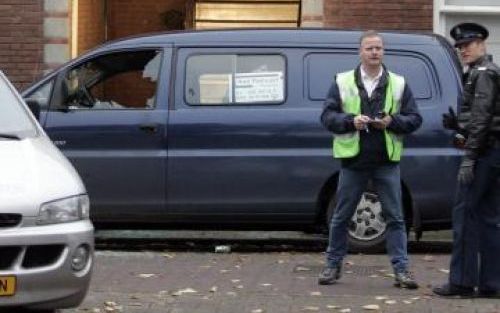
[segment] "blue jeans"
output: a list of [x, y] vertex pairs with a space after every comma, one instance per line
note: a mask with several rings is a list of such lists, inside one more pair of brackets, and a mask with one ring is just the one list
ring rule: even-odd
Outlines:
[[345, 168], [341, 168], [339, 182], [336, 195], [337, 199], [337, 203], [334, 214], [330, 223], [329, 244], [326, 252], [327, 256], [327, 267], [335, 267], [342, 262], [347, 252], [347, 240], [348, 226], [363, 193], [366, 189], [368, 181], [372, 179], [375, 189], [380, 199], [384, 216], [387, 224], [386, 231], [386, 247], [391, 260], [392, 266], [396, 273], [407, 270], [408, 265], [406, 228], [402, 208], [400, 173], [399, 164], [390, 164], [367, 170], [352, 170]]
[[474, 181], [469, 185], [458, 185], [456, 199], [452, 217], [453, 227], [453, 248], [450, 266], [450, 283], [467, 287], [478, 287], [483, 290], [500, 290], [500, 268], [498, 264], [500, 259], [500, 148], [489, 150], [483, 157], [477, 160], [474, 172]]

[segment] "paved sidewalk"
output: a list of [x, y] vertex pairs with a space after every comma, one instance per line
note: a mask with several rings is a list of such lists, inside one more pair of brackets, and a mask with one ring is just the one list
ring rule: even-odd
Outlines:
[[[99, 251], [96, 255], [96, 264], [90, 292], [80, 308], [60, 311], [64, 313], [89, 312], [206, 313], [226, 313], [335, 312], [459, 312], [500, 313], [500, 300], [482, 299], [443, 299], [433, 296], [429, 289], [431, 285], [446, 281], [449, 255], [411, 255], [412, 269], [423, 287], [415, 291], [394, 288], [387, 255], [352, 255], [348, 257], [344, 276], [338, 284], [330, 286], [318, 286], [317, 275], [324, 263], [324, 254], [315, 252], [305, 253], [233, 253], [221, 254], [197, 252], [127, 252]], [[364, 309], [364, 305], [377, 305], [380, 309], [371, 311]]]

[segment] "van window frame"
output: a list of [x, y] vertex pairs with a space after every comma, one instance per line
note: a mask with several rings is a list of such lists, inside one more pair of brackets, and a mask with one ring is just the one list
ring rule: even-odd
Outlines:
[[[155, 91], [155, 102], [153, 108], [123, 108], [118, 110], [123, 111], [139, 111], [146, 110], [151, 111], [158, 108], [158, 95], [163, 78], [162, 74], [165, 58], [165, 46], [139, 46], [135, 47], [119, 47], [112, 49], [99, 51], [88, 55], [86, 55], [71, 62], [59, 70], [59, 71], [56, 75], [56, 79], [52, 91], [51, 101], [47, 109], [48, 112], [64, 112], [69, 111], [73, 112], [86, 111], [88, 110], [73, 109], [59, 105], [54, 104], [63, 102], [62, 101], [60, 92], [53, 92], [56, 90], [61, 90], [64, 79], [69, 71], [93, 59], [99, 58], [110, 54], [147, 51], [157, 51], [160, 55], [160, 62], [158, 76]], [[91, 109], [91, 111], [114, 111], [117, 109]]]
[[[436, 105], [434, 100], [441, 95], [438, 78], [435, 67], [430, 59], [425, 55], [416, 51], [411, 51], [395, 48], [386, 48], [384, 52], [384, 58], [388, 55], [394, 56], [411, 57], [421, 60], [425, 65], [425, 73], [428, 78], [429, 86], [429, 97], [416, 99], [419, 104], [419, 107], [432, 107]], [[320, 99], [316, 98], [311, 95], [310, 82], [311, 82], [310, 56], [320, 54], [326, 54], [330, 55], [335, 54], [343, 54], [356, 56], [360, 55], [357, 49], [318, 49], [304, 54], [304, 67], [305, 77], [304, 81], [305, 95], [309, 101], [316, 102], [324, 102], [328, 89], [325, 93], [324, 97]], [[332, 73], [332, 80], [334, 75], [338, 73]], [[394, 72], [398, 75], [402, 73]], [[389, 68], [387, 69], [390, 71], [393, 69]]]
[[[179, 90], [182, 94], [182, 102], [186, 107], [195, 108], [223, 108], [256, 107], [269, 106], [267, 107], [281, 106], [287, 103], [288, 99], [288, 83], [289, 85], [288, 72], [289, 72], [287, 55], [281, 51], [277, 51], [271, 47], [254, 48], [226, 47], [222, 48], [216, 47], [202, 48], [180, 47], [176, 54], [178, 55], [176, 72], [183, 74], [182, 85]], [[235, 102], [226, 104], [222, 103], [199, 104], [193, 104], [187, 101], [186, 96], [185, 89], [187, 85], [187, 63], [189, 59], [194, 56], [205, 56], [208, 55], [225, 55], [248, 56], [280, 56], [284, 62], [284, 68], [283, 99], [279, 102]]]

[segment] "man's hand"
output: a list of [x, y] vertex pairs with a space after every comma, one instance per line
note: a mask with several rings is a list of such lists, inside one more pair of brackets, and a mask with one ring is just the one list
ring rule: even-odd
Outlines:
[[476, 161], [466, 156], [464, 156], [459, 169], [458, 175], [458, 179], [459, 183], [463, 185], [467, 185], [471, 184], [474, 178], [474, 171], [475, 163]]
[[445, 129], [448, 129], [457, 131], [459, 128], [457, 116], [452, 107], [449, 107], [448, 113], [446, 113], [442, 114], [442, 124]]
[[371, 118], [365, 115], [358, 115], [354, 117], [354, 125], [357, 130], [363, 130], [367, 129], [368, 125], [368, 124], [371, 120]]
[[370, 123], [374, 128], [382, 130], [386, 128], [392, 122], [392, 118], [390, 115], [386, 115], [382, 118], [376, 118], [370, 121], [372, 122]]

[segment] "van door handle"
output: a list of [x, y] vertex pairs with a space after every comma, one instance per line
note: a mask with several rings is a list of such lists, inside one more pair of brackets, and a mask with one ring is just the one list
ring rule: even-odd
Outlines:
[[139, 125], [139, 129], [145, 132], [150, 133], [156, 133], [158, 131], [159, 125], [155, 123], [151, 124], [143, 124]]

